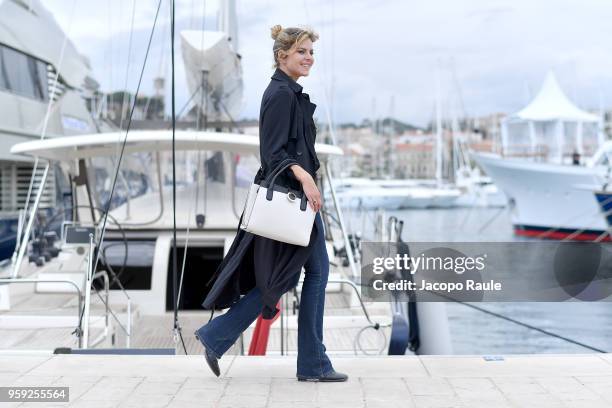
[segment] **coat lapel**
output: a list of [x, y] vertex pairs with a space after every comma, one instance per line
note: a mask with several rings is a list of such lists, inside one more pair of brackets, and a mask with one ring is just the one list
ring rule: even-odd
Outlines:
[[303, 118], [303, 128], [304, 134], [306, 138], [306, 145], [309, 150], [311, 157], [316, 158], [316, 153], [314, 147], [315, 139], [316, 139], [313, 116], [314, 112], [316, 108], [316, 104], [310, 102], [308, 93], [301, 93], [303, 99], [300, 104], [305, 111], [305, 115]]

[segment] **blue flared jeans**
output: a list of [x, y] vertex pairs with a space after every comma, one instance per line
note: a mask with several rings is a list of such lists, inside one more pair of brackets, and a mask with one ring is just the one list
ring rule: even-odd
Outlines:
[[[304, 377], [317, 377], [331, 372], [333, 367], [326, 353], [326, 348], [323, 343], [323, 321], [325, 298], [325, 289], [327, 284], [329, 272], [329, 261], [326, 248], [324, 230], [320, 213], [316, 214], [315, 220], [320, 232], [310, 257], [304, 266], [305, 274], [301, 294], [298, 321], [298, 340], [297, 375]], [[256, 286], [245, 295], [222, 315], [216, 317], [197, 331], [199, 337], [209, 351], [219, 358], [236, 342], [240, 335], [260, 315], [263, 305], [260, 291]]]

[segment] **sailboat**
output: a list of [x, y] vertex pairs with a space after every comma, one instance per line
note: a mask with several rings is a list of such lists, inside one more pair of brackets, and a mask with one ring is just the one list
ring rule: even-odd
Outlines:
[[402, 208], [443, 208], [454, 207], [457, 201], [461, 195], [461, 191], [455, 186], [447, 181], [443, 177], [443, 165], [444, 157], [442, 115], [439, 76], [436, 72], [435, 97], [435, 127], [436, 131], [435, 154], [435, 179], [428, 182], [421, 181], [417, 186], [407, 188], [406, 195]]
[[462, 139], [462, 135], [453, 129], [454, 162], [454, 185], [463, 193], [455, 203], [459, 207], [505, 207], [507, 204], [507, 199], [504, 193], [493, 181], [490, 177], [484, 174], [478, 166], [473, 165], [469, 157], [468, 149]]
[[438, 85], [436, 82], [436, 129], [435, 160], [436, 168], [435, 179], [430, 180], [424, 179], [343, 179], [338, 181], [339, 197], [340, 202], [343, 206], [352, 208], [398, 210], [405, 209], [445, 208], [454, 207], [461, 194], [460, 190], [450, 183], [443, 179], [443, 159], [442, 120]]

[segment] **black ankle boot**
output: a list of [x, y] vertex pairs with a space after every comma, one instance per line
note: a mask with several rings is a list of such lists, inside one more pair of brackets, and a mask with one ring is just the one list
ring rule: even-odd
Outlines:
[[343, 382], [348, 380], [348, 375], [343, 373], [335, 372], [337, 371], [333, 370], [328, 373], [318, 377], [308, 377], [297, 375], [298, 381], [322, 382]]
[[207, 363], [209, 367], [215, 375], [215, 376], [219, 377], [220, 375], [220, 370], [217, 357], [210, 351], [207, 349], [205, 344], [203, 343], [198, 335], [197, 331], [194, 333], [197, 340], [203, 345], [204, 349], [204, 356]]

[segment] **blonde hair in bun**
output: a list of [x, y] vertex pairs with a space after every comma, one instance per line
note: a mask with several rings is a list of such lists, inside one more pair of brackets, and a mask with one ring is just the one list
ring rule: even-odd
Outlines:
[[274, 41], [273, 47], [274, 67], [278, 68], [279, 64], [279, 58], [281, 52], [287, 53], [294, 48], [304, 40], [309, 39], [313, 42], [318, 41], [319, 35], [309, 27], [289, 27], [283, 29], [281, 25], [274, 25], [271, 29], [271, 36]]
[[278, 36], [282, 30], [282, 26], [280, 25], [273, 25], [275, 26], [271, 27], [271, 35], [272, 39], [276, 40]]

